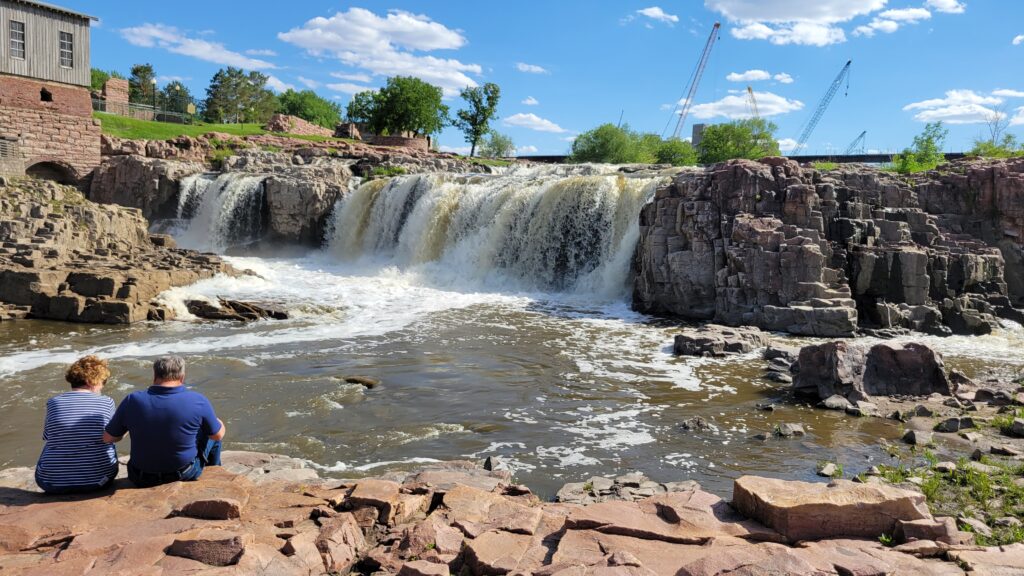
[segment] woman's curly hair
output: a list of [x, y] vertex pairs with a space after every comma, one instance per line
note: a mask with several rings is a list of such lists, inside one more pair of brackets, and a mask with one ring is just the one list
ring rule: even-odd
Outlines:
[[74, 388], [101, 385], [110, 377], [110, 372], [107, 361], [94, 355], [88, 355], [78, 360], [69, 367], [65, 374], [66, 381]]

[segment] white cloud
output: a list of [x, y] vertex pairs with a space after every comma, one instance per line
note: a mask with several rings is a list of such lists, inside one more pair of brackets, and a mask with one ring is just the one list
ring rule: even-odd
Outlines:
[[336, 58], [346, 65], [366, 70], [375, 75], [387, 76], [404, 75], [413, 76], [441, 87], [447, 97], [455, 96], [464, 87], [478, 85], [469, 75], [481, 75], [482, 69], [478, 64], [468, 64], [455, 59], [418, 54], [418, 52], [460, 48], [468, 42], [459, 31], [450, 29], [426, 16], [393, 9], [383, 17], [365, 9], [352, 7], [346, 12], [338, 12], [329, 18], [319, 17], [311, 19], [301, 26], [278, 34], [279, 39], [303, 48], [313, 56], [328, 56]]
[[773, 79], [783, 84], [790, 84], [794, 82], [794, 80], [790, 74], [786, 73], [778, 73], [773, 76]]
[[560, 138], [560, 140], [571, 143], [575, 141], [576, 140], [578, 136], [576, 135], [570, 135], [572, 136], [568, 136]]
[[538, 65], [528, 64], [529, 63], [518, 62], [515, 66], [518, 71], [526, 73], [539, 74], [547, 74], [550, 72], [548, 70]]
[[266, 85], [271, 89], [277, 92], [284, 92], [290, 89], [294, 90], [296, 86], [284, 82], [275, 76], [269, 75]]
[[191, 77], [186, 77], [175, 75], [162, 75], [157, 77], [158, 83], [183, 82], [191, 79]]
[[1024, 43], [1024, 34], [1023, 34], [1015, 36], [1012, 40], [1012, 45], [1019, 45], [1023, 43]]
[[957, 0], [927, 0], [925, 5], [940, 12], [959, 14], [964, 12], [966, 5]]
[[272, 63], [262, 60], [248, 57], [228, 49], [222, 44], [205, 40], [187, 37], [175, 27], [162, 24], [151, 24], [147, 23], [139, 26], [120, 29], [121, 36], [132, 45], [149, 48], [156, 47], [162, 48], [170, 52], [183, 55], [218, 64], [237, 67], [252, 70], [269, 69], [276, 68]]
[[810, 2], [803, 0], [705, 0], [705, 6], [724, 15], [732, 21], [743, 22], [773, 22], [778, 23], [801, 22], [811, 22], [829, 24], [847, 21], [857, 16], [869, 14], [884, 7], [887, 0], [817, 0]]
[[345, 73], [333, 72], [329, 74], [332, 77], [344, 80], [355, 82], [369, 83], [372, 79], [370, 75], [358, 73]]
[[1010, 124], [1013, 125], [1024, 125], [1024, 106], [1017, 108], [1015, 116], [1011, 119]]
[[520, 102], [524, 105], [532, 106], [539, 105], [539, 101], [535, 98], [531, 96], [529, 96]]
[[950, 90], [945, 93], [945, 98], [935, 98], [909, 104], [903, 107], [904, 111], [918, 110], [913, 119], [923, 122], [942, 121], [949, 124], [975, 124], [984, 123], [999, 112], [988, 107], [1003, 104], [1003, 99], [997, 95], [987, 96], [979, 94], [971, 90]]
[[1015, 90], [1009, 89], [997, 89], [992, 92], [993, 97], [994, 96], [1010, 98], [1024, 98], [1024, 91]]
[[273, 57], [278, 55], [274, 50], [266, 49], [249, 49], [244, 51], [245, 54], [252, 56], [256, 56]]
[[727, 75], [726, 79], [731, 82], [746, 82], [766, 80], [771, 79], [771, 74], [766, 71], [758, 69], [753, 69], [740, 73], [732, 72]]
[[901, 22], [915, 22], [931, 18], [931, 13], [927, 10], [923, 8], [906, 8], [902, 9], [893, 9], [884, 11], [878, 14], [878, 17], [883, 19]]
[[789, 138], [784, 138], [777, 141], [781, 152], [790, 152], [796, 149], [798, 143], [795, 139]]
[[518, 113], [504, 119], [503, 124], [509, 126], [520, 127], [542, 132], [563, 133], [568, 131], [549, 120], [540, 117], [532, 113]]
[[344, 82], [340, 83], [330, 83], [326, 84], [326, 88], [336, 92], [340, 92], [350, 94], [354, 94], [366, 91], [373, 91], [375, 88], [348, 82]]
[[302, 76], [298, 76], [297, 79], [300, 83], [307, 87], [307, 88], [314, 89], [318, 88], [322, 84], [320, 82], [312, 79], [306, 78]]
[[468, 155], [471, 150], [470, 146], [454, 146], [441, 145], [439, 148], [441, 152], [452, 153], [462, 155]]
[[[716, 117], [725, 117], [731, 119], [749, 118], [751, 114], [749, 109], [748, 100], [742, 91], [737, 93], [728, 95], [718, 101], [694, 105], [691, 109], [691, 114], [697, 119], [710, 119]], [[802, 109], [804, 104], [797, 100], [791, 100], [770, 92], [755, 92], [755, 96], [760, 117], [765, 117], [788, 113]]]
[[671, 26], [679, 21], [678, 16], [666, 13], [663, 9], [657, 6], [653, 6], [635, 11], [639, 14], [653, 20], [665, 23]]
[[873, 37], [876, 32], [893, 33], [899, 29], [899, 23], [889, 20], [880, 20], [876, 18], [869, 24], [856, 27], [853, 31], [853, 36], [858, 36]]
[[776, 45], [786, 45], [793, 44], [798, 45], [823, 46], [845, 42], [846, 38], [844, 31], [840, 28], [826, 24], [810, 22], [797, 22], [772, 28], [760, 22], [752, 22], [730, 30], [735, 38], [746, 40], [758, 39], [767, 40]]
[[516, 153], [521, 155], [524, 154], [535, 154], [539, 151], [537, 147], [532, 145], [525, 145], [517, 148]]

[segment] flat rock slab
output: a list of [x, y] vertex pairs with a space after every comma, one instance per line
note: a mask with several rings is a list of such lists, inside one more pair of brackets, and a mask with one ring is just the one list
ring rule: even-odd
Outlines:
[[180, 538], [173, 541], [166, 551], [168, 555], [186, 558], [212, 566], [229, 566], [237, 563], [245, 550], [245, 542], [241, 535], [222, 532], [205, 531], [196, 536]]
[[221, 498], [219, 499], [197, 500], [187, 504], [177, 511], [178, 515], [194, 518], [214, 520], [223, 520], [236, 519], [241, 516], [242, 505], [239, 501], [229, 498]]
[[828, 484], [788, 481], [752, 476], [743, 476], [735, 481], [732, 504], [742, 514], [778, 531], [789, 541], [812, 540], [847, 537], [876, 538], [881, 534], [892, 534], [898, 520], [910, 521], [931, 518], [923, 494], [880, 484], [860, 484], [843, 480], [834, 480]]

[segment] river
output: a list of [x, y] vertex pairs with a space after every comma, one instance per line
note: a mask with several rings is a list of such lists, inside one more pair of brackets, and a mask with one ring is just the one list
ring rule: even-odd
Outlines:
[[[255, 183], [191, 182], [190, 219], [179, 223], [176, 234], [183, 245], [237, 254], [240, 244], [251, 247], [243, 256], [227, 256], [234, 266], [253, 270], [258, 276], [218, 277], [161, 296], [184, 316], [183, 300], [198, 297], [266, 301], [286, 306], [292, 318], [244, 325], [182, 321], [113, 327], [31, 322], [4, 323], [0, 329], [0, 467], [32, 464], [37, 456], [46, 398], [65, 389], [61, 370], [87, 351], [110, 358], [114, 375], [106, 391], [116, 399], [147, 385], [153, 357], [173, 351], [189, 359], [188, 384], [207, 395], [229, 427], [228, 448], [276, 452], [304, 458], [325, 476], [357, 476], [433, 460], [504, 456], [515, 470], [516, 479], [548, 497], [564, 482], [639, 470], [658, 480], [694, 479], [720, 494], [729, 494], [732, 479], [743, 473], [810, 479], [819, 460], [837, 461], [853, 474], [886, 459], [878, 439], [898, 437], [897, 423], [787, 405], [768, 413], [755, 405], [783, 396], [784, 386], [761, 379], [764, 364], [756, 354], [719, 360], [673, 357], [670, 344], [679, 324], [640, 315], [629, 309], [629, 264], [638, 234], [636, 214], [660, 181], [659, 175], [624, 176], [604, 167], [563, 168], [546, 167], [494, 176], [412, 176], [363, 184], [338, 205], [323, 249], [277, 256], [252, 243], [259, 226], [249, 196], [261, 193]], [[988, 337], [918, 338], [944, 352], [948, 363], [978, 377], [1020, 371], [1024, 329], [1010, 324]], [[803, 422], [808, 434], [799, 439], [763, 442], [751, 438], [781, 422]], [[343, 381], [346, 375], [369, 375], [384, 382], [372, 391]], [[702, 415], [714, 428], [700, 432], [682, 430], [681, 421]]]

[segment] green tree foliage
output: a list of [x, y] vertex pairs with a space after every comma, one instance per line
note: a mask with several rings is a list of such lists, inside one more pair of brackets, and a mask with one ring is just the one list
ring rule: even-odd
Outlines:
[[989, 139], [980, 139], [974, 141], [974, 146], [969, 154], [975, 156], [987, 158], [1009, 158], [1013, 157], [1024, 156], [1024, 143], [1019, 143], [1015, 135], [1011, 134], [1003, 134], [1001, 139], [996, 142]]
[[401, 135], [408, 132], [418, 136], [430, 135], [441, 131], [449, 122], [447, 106], [442, 103], [443, 92], [440, 88], [413, 77], [398, 76], [389, 78], [386, 85], [375, 94], [368, 124], [372, 132], [383, 135]]
[[130, 72], [129, 83], [129, 102], [150, 105], [154, 105], [155, 89], [155, 74], [153, 65], [146, 63], [133, 65]]
[[271, 115], [277, 111], [278, 99], [266, 86], [268, 76], [255, 71], [247, 73], [238, 68], [229, 67], [220, 70], [214, 75], [206, 92], [206, 98], [203, 103], [203, 117], [205, 121], [213, 123], [241, 122], [252, 123], [262, 123], [267, 121]]
[[482, 140], [480, 147], [480, 156], [488, 158], [501, 158], [511, 156], [515, 151], [515, 146], [513, 140], [508, 136], [500, 133], [494, 130], [490, 130]]
[[289, 89], [278, 96], [280, 112], [286, 114], [298, 117], [323, 127], [333, 129], [339, 122], [341, 118], [341, 107], [336, 103], [321, 97], [311, 90], [296, 91]]
[[704, 130], [697, 150], [700, 164], [710, 164], [736, 158], [759, 159], [768, 156], [780, 156], [780, 150], [774, 134], [777, 129], [775, 124], [759, 118], [752, 118], [708, 126]]
[[926, 124], [924, 131], [914, 138], [912, 146], [904, 149], [903, 153], [893, 156], [893, 168], [896, 172], [904, 174], [930, 170], [936, 167], [946, 159], [942, 151], [948, 132], [940, 121]]
[[500, 87], [493, 83], [487, 83], [480, 87], [466, 87], [461, 92], [461, 96], [466, 102], [469, 108], [457, 111], [453, 125], [465, 133], [465, 141], [471, 145], [470, 157], [474, 156], [478, 143], [490, 130], [489, 122], [496, 117], [496, 110], [500, 97]]
[[349, 122], [360, 123], [369, 123], [374, 111], [376, 103], [376, 92], [372, 91], [365, 91], [354, 94], [351, 99], [346, 108], [346, 118]]
[[635, 132], [627, 126], [620, 127], [609, 123], [600, 126], [582, 134], [574, 141], [570, 157], [573, 162], [632, 163], [667, 163], [675, 165], [693, 165], [696, 161], [696, 153], [690, 143], [676, 139], [663, 140], [656, 134]]
[[180, 113], [186, 113], [188, 105], [193, 102], [193, 97], [188, 87], [179, 81], [175, 80], [167, 84], [157, 94], [158, 106], [161, 110]]
[[113, 78], [124, 79], [124, 77], [119, 73], [115, 71], [106, 71], [92, 67], [91, 72], [91, 89], [94, 91], [101, 91], [104, 85], [108, 79]]

